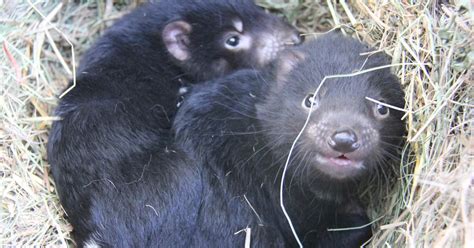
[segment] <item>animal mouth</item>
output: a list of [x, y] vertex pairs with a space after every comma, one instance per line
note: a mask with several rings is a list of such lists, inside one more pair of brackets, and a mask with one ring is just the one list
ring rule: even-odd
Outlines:
[[344, 155], [341, 155], [337, 157], [330, 157], [326, 158], [327, 160], [335, 166], [351, 166], [353, 163], [353, 161], [348, 158]]
[[357, 175], [360, 171], [364, 169], [365, 167], [362, 161], [349, 158], [349, 157], [344, 154], [337, 156], [333, 156], [317, 155], [317, 161], [319, 170], [328, 175], [335, 178], [341, 179], [351, 177]]
[[347, 157], [343, 154], [339, 155], [341, 156], [333, 157], [328, 157], [326, 158], [328, 162], [334, 166], [341, 166], [349, 168], [352, 167], [356, 169], [361, 168], [362, 166], [362, 162], [360, 161], [353, 160]]

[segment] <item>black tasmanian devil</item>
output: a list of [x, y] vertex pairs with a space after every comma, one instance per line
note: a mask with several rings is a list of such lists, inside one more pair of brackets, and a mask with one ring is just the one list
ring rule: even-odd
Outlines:
[[[387, 107], [384, 103], [404, 108], [404, 93], [398, 80], [388, 68], [375, 70], [349, 77], [330, 78], [321, 87], [317, 95], [313, 95], [324, 77], [337, 74], [346, 74], [390, 64], [386, 56], [381, 53], [370, 54], [371, 49], [358, 41], [335, 34], [329, 34], [283, 53], [273, 66], [263, 71], [243, 70], [221, 79], [194, 86], [179, 110], [174, 123], [178, 148], [186, 153], [191, 163], [186, 171], [197, 171], [195, 180], [181, 179], [179, 175], [169, 178], [159, 178], [171, 185], [178, 184], [183, 188], [200, 187], [182, 197], [179, 205], [191, 206], [195, 204], [196, 212], [187, 213], [193, 220], [194, 234], [186, 237], [191, 245], [202, 247], [243, 247], [245, 233], [234, 234], [240, 230], [250, 228], [251, 247], [296, 247], [297, 243], [280, 206], [280, 184], [285, 163], [293, 143], [311, 113], [306, 126], [296, 143], [288, 164], [283, 190], [283, 201], [299, 239], [305, 247], [358, 247], [371, 237], [370, 226], [362, 227], [370, 222], [356, 195], [358, 186], [379, 171], [387, 169], [387, 160], [395, 158], [405, 130], [401, 112]], [[363, 227], [344, 231], [328, 231], [329, 228]], [[160, 196], [181, 194], [171, 189]], [[162, 171], [170, 171], [175, 167], [161, 166]], [[366, 100], [367, 96], [383, 103]], [[179, 230], [176, 225], [170, 229]]]

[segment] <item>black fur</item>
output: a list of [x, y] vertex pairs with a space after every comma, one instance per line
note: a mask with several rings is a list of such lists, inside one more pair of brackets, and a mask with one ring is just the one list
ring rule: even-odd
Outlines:
[[[58, 193], [72, 225], [77, 243], [80, 247], [90, 238], [97, 236], [97, 242], [119, 246], [153, 246], [159, 240], [166, 241], [164, 233], [159, 232], [157, 226], [164, 225], [169, 221], [156, 218], [150, 207], [144, 207], [148, 198], [154, 199], [149, 205], [160, 204], [160, 211], [166, 209], [166, 203], [175, 204], [172, 197], [160, 192], [173, 192], [183, 185], [172, 186], [170, 178], [174, 176], [183, 180], [189, 171], [180, 172], [182, 156], [168, 151], [170, 142], [169, 131], [176, 109], [178, 90], [184, 84], [219, 77], [239, 68], [262, 67], [262, 61], [256, 61], [255, 52], [249, 51], [234, 53], [222, 49], [222, 34], [232, 28], [232, 22], [236, 16], [243, 22], [245, 32], [253, 36], [265, 32], [274, 34], [283, 40], [296, 35], [296, 30], [276, 17], [266, 13], [249, 0], [210, 0], [204, 1], [182, 0], [163, 0], [156, 4], [148, 4], [139, 8], [123, 18], [107, 31], [83, 57], [77, 75], [77, 86], [60, 101], [56, 114], [62, 119], [53, 123], [48, 144], [48, 158]], [[166, 25], [179, 20], [186, 22], [193, 28], [186, 43], [191, 58], [183, 61], [174, 58], [167, 49], [162, 38], [162, 33]], [[154, 168], [151, 164], [164, 164], [178, 168], [168, 175], [162, 169]], [[102, 226], [116, 228], [108, 236]], [[135, 196], [143, 201], [124, 201], [123, 197], [129, 198]], [[181, 211], [179, 207], [174, 210], [168, 209], [171, 216]], [[191, 190], [198, 190], [193, 184]], [[193, 212], [189, 209], [183, 212]], [[188, 223], [186, 217], [183, 223]], [[175, 199], [181, 200], [184, 196]]]
[[[247, 70], [207, 84], [195, 86], [179, 111], [175, 120], [176, 138], [193, 162], [191, 168], [197, 168], [200, 172], [203, 187], [200, 210], [196, 219], [198, 228], [192, 244], [202, 247], [212, 247], [219, 243], [224, 247], [242, 247], [244, 235], [233, 235], [237, 230], [250, 227], [252, 247], [295, 247], [296, 243], [279, 204], [279, 188], [283, 167], [292, 143], [305, 122], [309, 111], [300, 106], [307, 94], [315, 91], [324, 76], [349, 73], [390, 63], [383, 54], [359, 55], [370, 50], [360, 42], [338, 35], [330, 34], [296, 49], [293, 56], [282, 56], [276, 67], [276, 75]], [[404, 107], [404, 94], [396, 77], [391, 74], [389, 69], [383, 69], [356, 76], [328, 80], [322, 90], [308, 126], [297, 144], [289, 165], [285, 183], [284, 202], [298, 234], [305, 247], [358, 247], [371, 237], [371, 226], [348, 231], [327, 231], [328, 228], [358, 227], [370, 223], [366, 213], [356, 196], [357, 186], [377, 170], [383, 170], [390, 158], [395, 156], [404, 131], [404, 124], [401, 119], [402, 113], [392, 109], [389, 116], [383, 119], [376, 117], [373, 111], [376, 104], [365, 99], [366, 95], [398, 107]], [[366, 168], [355, 171], [348, 169], [347, 177], [339, 178], [315, 159], [324, 150], [316, 139], [328, 139], [323, 136], [309, 136], [311, 128], [322, 121], [322, 117], [333, 123], [329, 128], [348, 125], [357, 132], [363, 145], [367, 145], [370, 149], [346, 154], [348, 158], [357, 155]], [[360, 127], [365, 122], [377, 131], [378, 136], [365, 135]], [[288, 64], [292, 68], [287, 75], [279, 75]]]

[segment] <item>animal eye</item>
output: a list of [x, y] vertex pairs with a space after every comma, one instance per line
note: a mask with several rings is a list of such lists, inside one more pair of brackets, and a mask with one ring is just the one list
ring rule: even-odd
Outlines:
[[240, 41], [240, 38], [236, 35], [230, 37], [225, 41], [226, 45], [227, 46], [233, 48], [238, 46]]
[[[375, 107], [375, 112], [376, 112], [375, 114], [379, 117], [384, 118], [388, 116], [390, 112], [388, 107], [385, 106], [381, 104], [376, 104]], [[383, 103], [385, 101], [379, 101]]]
[[308, 94], [304, 99], [302, 103], [302, 106], [306, 108], [311, 109], [312, 106], [314, 110], [315, 107], [317, 107], [317, 102], [314, 95], [312, 94]]

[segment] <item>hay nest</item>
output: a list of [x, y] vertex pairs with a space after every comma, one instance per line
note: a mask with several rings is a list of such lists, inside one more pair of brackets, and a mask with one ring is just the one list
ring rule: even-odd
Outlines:
[[[472, 136], [474, 111], [472, 75], [474, 54], [472, 50], [474, 39], [472, 24], [474, 16], [472, 2], [467, 0], [451, 1], [432, 0], [416, 1], [378, 1], [368, 0], [340, 1], [328, 0], [321, 3], [311, 0], [260, 0], [262, 5], [287, 16], [291, 21], [308, 34], [325, 31], [333, 27], [342, 27], [347, 34], [358, 38], [391, 55], [394, 68], [406, 91], [406, 118], [408, 125], [408, 140], [399, 169], [401, 173], [392, 187], [381, 190], [373, 188], [361, 194], [368, 200], [375, 233], [370, 246], [448, 247], [474, 247], [474, 168], [472, 164], [474, 141]], [[57, 0], [20, 2], [12, 0], [0, 1], [0, 41], [2, 48], [0, 59], [0, 116], [0, 182], [1, 202], [0, 245], [69, 245], [73, 243], [69, 234], [72, 228], [65, 219], [50, 177], [45, 148], [50, 124], [56, 118], [51, 114], [57, 102], [59, 94], [73, 74], [77, 60], [103, 30], [124, 13], [136, 6], [140, 0], [100, 1], [84, 1], [80, 4]]]

